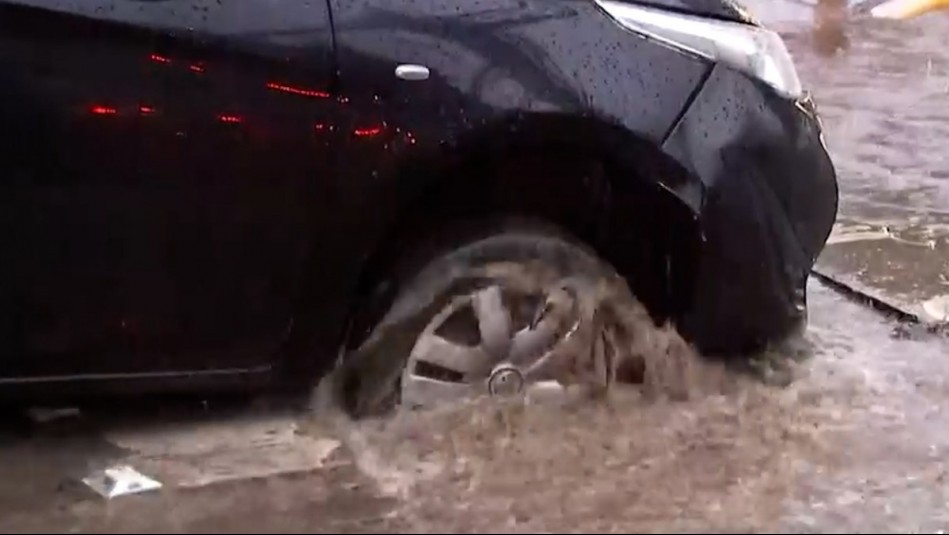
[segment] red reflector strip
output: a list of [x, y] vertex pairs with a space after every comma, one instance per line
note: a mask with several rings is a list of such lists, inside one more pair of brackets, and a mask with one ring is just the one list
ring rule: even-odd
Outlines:
[[374, 136], [380, 134], [384, 129], [380, 126], [374, 126], [376, 127], [359, 128], [355, 129], [353, 133], [358, 137], [369, 137]]

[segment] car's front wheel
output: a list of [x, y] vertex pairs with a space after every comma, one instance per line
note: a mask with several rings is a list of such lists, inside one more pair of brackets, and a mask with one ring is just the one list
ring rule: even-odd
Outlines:
[[460, 238], [416, 268], [400, 270], [407, 275], [396, 277], [397, 296], [364, 343], [344, 360], [337, 383], [345, 405], [353, 416], [382, 413], [396, 406], [425, 407], [480, 395], [514, 395], [537, 383], [581, 384], [607, 389], [615, 380], [640, 381], [643, 363], [631, 352], [629, 320], [649, 324], [648, 315], [635, 301], [624, 281], [589, 249], [557, 231], [518, 225], [488, 232], [473, 238]]

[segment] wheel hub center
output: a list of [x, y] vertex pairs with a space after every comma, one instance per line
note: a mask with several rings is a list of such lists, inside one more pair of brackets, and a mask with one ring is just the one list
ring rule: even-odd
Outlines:
[[525, 380], [523, 373], [516, 367], [510, 364], [503, 363], [496, 366], [492, 371], [488, 379], [488, 390], [490, 395], [495, 396], [511, 396], [519, 394], [524, 390]]

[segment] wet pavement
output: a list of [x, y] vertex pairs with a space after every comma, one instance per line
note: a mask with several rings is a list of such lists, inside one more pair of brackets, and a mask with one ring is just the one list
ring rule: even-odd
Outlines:
[[[939, 532], [949, 528], [949, 340], [933, 336], [895, 337], [894, 323], [812, 281], [810, 288], [810, 324], [803, 341], [794, 348], [791, 385], [774, 387], [694, 358], [681, 378], [690, 393], [689, 400], [645, 399], [620, 391], [611, 408], [596, 404], [473, 406], [354, 425], [329, 414], [307, 415], [282, 404], [226, 409], [185, 406], [175, 409], [134, 408], [0, 430], [0, 532], [72, 531], [267, 532], [586, 532], [724, 531], [741, 532]], [[767, 0], [768, 9], [752, 4], [761, 18], [775, 23], [785, 35], [825, 120], [826, 138], [841, 176], [841, 217], [819, 267], [913, 311], [949, 290], [949, 159], [942, 148], [949, 139], [949, 14], [901, 23], [856, 20], [847, 28], [849, 48], [830, 57], [817, 52], [806, 5]], [[76, 482], [79, 476], [120, 459], [165, 483], [162, 491], [105, 501]]]

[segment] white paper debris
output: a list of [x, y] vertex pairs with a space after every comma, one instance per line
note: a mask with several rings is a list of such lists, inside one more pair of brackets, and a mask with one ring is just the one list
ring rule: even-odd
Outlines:
[[95, 472], [81, 481], [102, 496], [110, 499], [120, 496], [156, 490], [162, 487], [161, 483], [140, 473], [132, 467], [127, 465], [119, 465]]
[[922, 306], [927, 315], [936, 321], [945, 322], [949, 321], [949, 295], [939, 295], [941, 296], [936, 296], [924, 302]]

